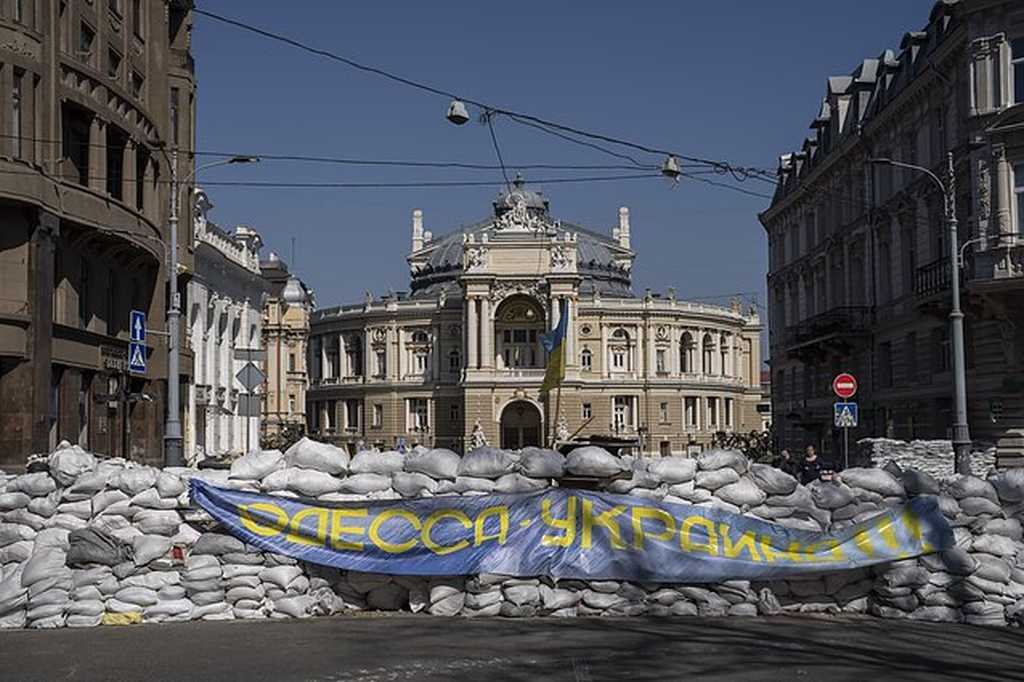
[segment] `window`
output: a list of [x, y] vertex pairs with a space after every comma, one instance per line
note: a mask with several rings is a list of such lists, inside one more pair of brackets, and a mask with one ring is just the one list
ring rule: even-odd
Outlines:
[[83, 23], [80, 27], [78, 52], [81, 59], [85, 62], [91, 62], [93, 45], [95, 40], [95, 33], [91, 27]]
[[670, 422], [669, 413], [669, 406], [668, 402], [659, 402], [659, 423], [663, 424], [667, 424]]
[[288, 360], [288, 372], [296, 372], [296, 353], [289, 353]]
[[20, 23], [23, 21], [23, 4], [24, 0], [14, 0], [13, 15], [13, 21]]
[[909, 382], [916, 382], [918, 371], [917, 346], [917, 336], [915, 332], [910, 332], [906, 334], [904, 345], [904, 351], [906, 359], [906, 380]]
[[682, 373], [693, 373], [695, 370], [695, 360], [694, 356], [695, 348], [695, 344], [691, 332], [684, 332], [680, 341], [680, 366]]
[[327, 430], [333, 432], [337, 426], [337, 401], [329, 401], [327, 404], [326, 421], [325, 426]]
[[456, 403], [451, 403], [449, 407], [449, 420], [457, 425], [461, 420], [461, 408], [460, 404]]
[[734, 425], [733, 420], [733, 398], [725, 398], [723, 402], [723, 418], [724, 426], [731, 429]]
[[655, 364], [657, 373], [660, 374], [666, 373], [666, 354], [664, 349], [657, 349], [656, 352]]
[[729, 365], [729, 357], [730, 349], [727, 336], [726, 335], [722, 335], [719, 342], [720, 356], [719, 373], [723, 376], [730, 376]]
[[131, 79], [131, 91], [133, 96], [138, 99], [142, 98], [144, 83], [144, 79], [142, 75], [137, 72], [133, 72]]
[[704, 334], [702, 345], [702, 373], [706, 375], [712, 374], [713, 368], [714, 340], [710, 334]]
[[813, 251], [816, 241], [816, 223], [815, 219], [816, 215], [813, 211], [807, 214], [805, 218], [805, 246], [807, 253]]
[[581, 404], [581, 415], [582, 419], [587, 420], [592, 419], [592, 404], [588, 402]]
[[633, 396], [617, 396], [613, 398], [613, 427], [615, 431], [622, 431], [633, 427]]
[[357, 431], [359, 428], [359, 400], [350, 399], [345, 401], [345, 411], [346, 421], [345, 426], [347, 431]]
[[133, 32], [136, 37], [143, 38], [143, 4], [141, 0], [132, 0], [132, 22]]
[[626, 351], [623, 349], [614, 349], [612, 352], [612, 367], [616, 370], [624, 370], [626, 366]]
[[707, 416], [707, 422], [709, 426], [715, 427], [719, 426], [718, 401], [718, 398], [712, 397], [708, 397], [706, 400]]
[[684, 412], [685, 426], [692, 428], [698, 428], [698, 398], [694, 397], [684, 397]]
[[141, 211], [145, 208], [146, 178], [146, 173], [149, 162], [149, 154], [143, 145], [138, 145], [136, 149], [136, 166], [135, 189], [135, 196], [136, 208]]
[[592, 353], [588, 348], [584, 348], [581, 353], [581, 366], [584, 371], [592, 371], [593, 365], [592, 357]]
[[948, 328], [944, 326], [933, 328], [931, 335], [932, 361], [932, 371], [935, 373], [941, 373], [949, 371], [951, 366], [950, 343]]
[[108, 125], [106, 132], [106, 144], [107, 148], [106, 161], [106, 175], [107, 193], [112, 197], [119, 200], [123, 199], [124, 178], [123, 173], [124, 157], [128, 140], [128, 136], [113, 125]]
[[381, 428], [383, 423], [383, 404], [374, 404], [372, 407], [372, 421], [371, 423], [373, 428]]
[[1011, 72], [1013, 84], [1013, 99], [1014, 103], [1020, 103], [1024, 102], [1024, 37], [1011, 40]]
[[412, 431], [424, 431], [429, 429], [428, 413], [428, 400], [423, 398], [411, 398], [407, 400], [407, 419], [408, 429]]
[[[386, 362], [386, 351], [382, 350], [375, 351], [375, 376], [383, 378], [386, 374], [387, 369]], [[425, 358], [424, 363], [425, 365]]]
[[892, 342], [884, 342], [879, 344], [878, 360], [879, 380], [880, 385], [884, 388], [892, 387], [893, 383]]
[[288, 414], [290, 415], [295, 413], [296, 404], [296, 400], [294, 394], [289, 394], [288, 401], [287, 406], [288, 404]]
[[425, 351], [417, 351], [414, 355], [414, 370], [416, 374], [421, 375], [426, 374], [428, 353]]
[[109, 77], [116, 80], [120, 77], [122, 58], [115, 50], [108, 50], [107, 73]]
[[459, 349], [453, 349], [448, 353], [449, 365], [449, 370], [452, 372], [458, 372], [461, 368], [461, 355]]
[[16, 70], [13, 73], [13, 80], [11, 106], [11, 126], [12, 156], [17, 157], [22, 157], [22, 90], [23, 72]]
[[1014, 187], [1016, 215], [1017, 234], [1024, 234], [1024, 163], [1014, 165]]
[[170, 117], [171, 139], [174, 144], [178, 144], [179, 138], [179, 109], [180, 89], [172, 86], [170, 96]]

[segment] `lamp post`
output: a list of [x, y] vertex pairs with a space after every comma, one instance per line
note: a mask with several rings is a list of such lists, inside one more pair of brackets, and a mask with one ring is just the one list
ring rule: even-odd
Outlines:
[[886, 158], [871, 158], [870, 162], [915, 170], [925, 174], [938, 186], [944, 197], [945, 216], [948, 227], [952, 301], [949, 316], [951, 326], [954, 388], [954, 420], [952, 428], [952, 440], [956, 473], [966, 475], [971, 474], [970, 457], [971, 442], [967, 418], [963, 320], [964, 316], [960, 304], [958, 225], [955, 210], [955, 176], [952, 151], [947, 156], [948, 185], [929, 169], [921, 166], [901, 162]]
[[[164, 439], [165, 466], [181, 466], [183, 462], [181, 422], [179, 416], [180, 368], [180, 296], [177, 289], [178, 261], [178, 216], [180, 197], [178, 174], [178, 150], [176, 146], [171, 151], [170, 165], [171, 169], [171, 195], [169, 219], [170, 239], [168, 273], [169, 307], [167, 313], [168, 348], [167, 405]], [[187, 186], [198, 172], [218, 166], [233, 164], [259, 162], [259, 157], [243, 156], [232, 157], [209, 163], [194, 169], [181, 184]]]

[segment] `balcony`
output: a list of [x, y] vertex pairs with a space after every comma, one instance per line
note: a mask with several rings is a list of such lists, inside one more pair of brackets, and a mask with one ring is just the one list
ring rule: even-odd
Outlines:
[[914, 292], [916, 297], [920, 298], [929, 297], [949, 290], [951, 283], [951, 273], [950, 262], [948, 258], [940, 258], [916, 269], [914, 275]]
[[830, 353], [847, 354], [854, 341], [866, 335], [872, 322], [870, 306], [847, 306], [835, 308], [811, 317], [787, 328], [785, 338], [785, 344], [790, 357], [806, 359], [811, 356], [823, 356]]

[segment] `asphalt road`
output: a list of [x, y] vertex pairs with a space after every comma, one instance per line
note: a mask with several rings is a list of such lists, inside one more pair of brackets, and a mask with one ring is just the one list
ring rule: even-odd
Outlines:
[[861, 619], [840, 621], [809, 617], [690, 619], [443, 619], [424, 616], [363, 616], [294, 621], [189, 623], [44, 631], [0, 631], [0, 680], [26, 682], [34, 680], [261, 681], [317, 680], [351, 682], [550, 680], [580, 682], [607, 680], [859, 680], [1024, 680], [1024, 633], [1018, 630]]

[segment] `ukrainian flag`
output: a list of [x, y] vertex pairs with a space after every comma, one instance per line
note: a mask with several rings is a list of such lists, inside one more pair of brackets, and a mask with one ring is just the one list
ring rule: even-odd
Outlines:
[[560, 385], [565, 375], [565, 342], [568, 326], [568, 305], [562, 302], [560, 318], [557, 326], [549, 332], [540, 336], [541, 343], [548, 355], [545, 377], [541, 389], [542, 393], [548, 392], [553, 388]]

